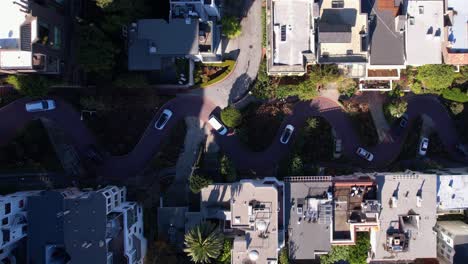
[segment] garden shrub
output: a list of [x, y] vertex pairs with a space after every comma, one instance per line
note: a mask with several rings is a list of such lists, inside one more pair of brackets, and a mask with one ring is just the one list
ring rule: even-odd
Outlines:
[[241, 124], [242, 120], [242, 116], [241, 112], [237, 109], [231, 106], [224, 108], [221, 112], [221, 119], [223, 123], [229, 127], [233, 128], [237, 127]]
[[427, 65], [423, 65], [418, 68], [418, 73], [416, 77], [423, 85], [427, 90], [427, 92], [440, 94], [444, 90], [451, 86], [455, 78], [455, 73], [451, 65], [439, 64], [429, 64]]
[[457, 102], [453, 102], [451, 103], [450, 104], [450, 108], [451, 112], [455, 115], [457, 115], [463, 112], [464, 108], [464, 105], [461, 103]]
[[212, 180], [197, 174], [192, 174], [189, 179], [189, 184], [190, 190], [194, 193], [199, 193], [201, 190], [202, 189], [212, 184]]
[[442, 95], [445, 99], [461, 103], [465, 103], [468, 102], [468, 92], [464, 92], [462, 91], [458, 88], [453, 88], [451, 89], [447, 89], [443, 91]]

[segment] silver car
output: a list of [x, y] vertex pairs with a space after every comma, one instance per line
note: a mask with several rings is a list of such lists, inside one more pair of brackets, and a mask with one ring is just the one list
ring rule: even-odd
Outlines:
[[425, 137], [422, 137], [420, 142], [418, 151], [419, 155], [424, 156], [426, 155], [428, 149], [429, 139]]
[[283, 144], [287, 144], [289, 141], [292, 135], [294, 130], [294, 126], [288, 124], [283, 131], [282, 134], [280, 138], [280, 142]]
[[27, 112], [33, 112], [48, 111], [52, 110], [56, 108], [56, 105], [54, 100], [40, 100], [42, 101], [38, 101], [30, 102], [25, 104], [25, 108]]
[[361, 147], [360, 147], [356, 150], [356, 154], [362, 158], [363, 158], [370, 162], [373, 160], [374, 156], [373, 154]]
[[159, 130], [162, 130], [165, 126], [172, 116], [173, 112], [168, 109], [164, 109], [162, 113], [159, 117], [157, 121], [155, 123], [155, 128]]

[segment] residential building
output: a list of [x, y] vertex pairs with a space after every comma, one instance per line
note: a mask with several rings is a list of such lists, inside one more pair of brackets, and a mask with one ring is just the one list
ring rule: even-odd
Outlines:
[[68, 39], [65, 35], [67, 25], [65, 19], [66, 12], [65, 7], [69, 4], [64, 1], [54, 0], [16, 1], [8, 0], [4, 0], [0, 2], [0, 17], [2, 17], [2, 22], [0, 25], [0, 72], [13, 74], [16, 73], [30, 73], [59, 74], [64, 70], [66, 43]]
[[438, 259], [441, 264], [463, 264], [467, 262], [468, 256], [468, 224], [461, 221], [438, 221], [434, 229], [437, 233], [437, 255]]
[[75, 188], [70, 188], [61, 190], [43, 191], [28, 198], [28, 225], [27, 249], [28, 263], [65, 263], [69, 260], [73, 263], [119, 263], [142, 264], [146, 252], [147, 242], [143, 235], [143, 216], [142, 207], [134, 202], [126, 201], [126, 187], [109, 186], [96, 191], [86, 190], [81, 191]]
[[361, 78], [360, 90], [391, 90], [393, 86], [393, 81], [400, 80], [400, 70], [406, 68], [405, 48], [404, 37], [406, 29], [406, 8], [403, 0], [367, 0], [361, 1], [363, 11], [369, 15], [369, 59], [365, 77]]
[[443, 55], [444, 59], [444, 63], [459, 66], [468, 64], [468, 34], [466, 22], [468, 21], [468, 10], [465, 0], [446, 0], [446, 24], [444, 32]]
[[259, 264], [273, 264], [278, 262], [278, 251], [283, 246], [284, 240], [284, 218], [283, 207], [284, 203], [283, 196], [283, 183], [278, 181], [274, 178], [266, 178], [263, 180], [243, 180], [239, 182], [231, 184], [214, 184], [202, 189], [201, 196], [200, 212], [204, 220], [209, 221], [217, 222], [227, 236], [232, 236], [234, 239], [231, 255], [231, 263], [236, 264], [240, 264], [248, 262], [253, 262]]
[[269, 0], [267, 3], [267, 33], [267, 70], [269, 75], [279, 76], [284, 75], [302, 75], [306, 73], [306, 65], [314, 63], [316, 59], [315, 50], [315, 21], [319, 14], [319, 5], [318, 1], [297, 0]]
[[436, 258], [436, 235], [433, 229], [436, 223], [436, 189], [437, 179], [436, 175], [421, 174], [410, 172], [399, 174], [378, 174], [375, 176], [378, 190], [378, 198], [381, 205], [381, 209], [379, 217], [379, 229], [371, 233], [371, 263], [378, 263], [387, 261], [398, 262], [409, 262], [421, 258]]
[[353, 245], [356, 241], [356, 232], [369, 232], [378, 227], [378, 219], [380, 204], [377, 200], [377, 190], [373, 177], [366, 175], [352, 175], [339, 177], [321, 176], [309, 176], [289, 177], [285, 179], [285, 203], [287, 207], [286, 221], [288, 228], [289, 257], [295, 261], [307, 261], [316, 260], [323, 254], [327, 254], [333, 245]]
[[[221, 62], [222, 58], [221, 39], [221, 26], [219, 25], [220, 13], [214, 0], [188, 0], [182, 1], [172, 0], [170, 3], [170, 12], [169, 21], [161, 19], [143, 19], [131, 24], [127, 30], [128, 44], [128, 70], [149, 71], [159, 70], [162, 71], [169, 71], [175, 64], [175, 58], [187, 58], [190, 62], [190, 69], [193, 73], [193, 61], [210, 62]], [[171, 31], [174, 34], [166, 34]], [[192, 73], [188, 74], [192, 77]]]
[[37, 194], [39, 191], [24, 191], [2, 196], [0, 196], [0, 210], [1, 228], [2, 232], [0, 234], [0, 263], [4, 263], [1, 261], [10, 261], [10, 263], [20, 262], [24, 262], [25, 259], [21, 260], [16, 257], [21, 257], [22, 254], [15, 254], [14, 252], [17, 248], [23, 246], [20, 244], [25, 244], [24, 241], [28, 233], [27, 213], [26, 209], [28, 204], [28, 197]]
[[331, 227], [333, 219], [333, 210], [332, 177], [311, 176], [309, 177], [291, 177], [286, 180], [285, 185], [285, 194], [286, 222], [288, 233], [288, 246], [290, 259], [293, 261], [306, 261], [316, 259], [322, 254], [327, 254], [331, 248]]
[[439, 211], [460, 210], [468, 209], [468, 175], [437, 175], [437, 202]]
[[318, 24], [318, 40], [317, 53], [318, 63], [323, 64], [336, 64], [343, 69], [346, 76], [357, 78], [364, 77], [366, 73], [365, 69], [368, 59], [368, 14], [362, 12], [361, 5], [361, 1], [349, 0], [322, 0], [320, 8], [320, 16]]
[[[444, 0], [426, 0], [422, 1], [418, 0], [408, 0], [407, 15], [408, 16], [406, 28], [406, 47], [407, 65], [418, 66], [429, 64], [442, 64], [442, 55], [440, 51], [442, 47], [442, 43], [444, 38], [444, 15], [443, 17], [444, 4]], [[466, 22], [465, 24], [465, 31], [466, 29]]]

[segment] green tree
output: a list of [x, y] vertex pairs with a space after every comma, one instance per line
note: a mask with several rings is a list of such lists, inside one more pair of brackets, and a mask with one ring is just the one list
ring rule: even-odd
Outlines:
[[252, 94], [256, 97], [262, 99], [271, 99], [275, 97], [275, 90], [276, 90], [270, 78], [267, 74], [266, 64], [266, 60], [264, 59], [261, 63], [260, 65], [258, 74], [252, 90]]
[[346, 261], [351, 264], [366, 264], [367, 254], [370, 248], [370, 242], [368, 233], [358, 232], [356, 240], [356, 245], [350, 246], [333, 246], [330, 252], [326, 255], [320, 255], [320, 264], [334, 264], [340, 261]]
[[408, 104], [406, 101], [400, 100], [398, 100], [391, 103], [387, 106], [387, 110], [390, 115], [396, 118], [399, 118], [406, 112]]
[[304, 167], [303, 162], [300, 156], [296, 154], [291, 160], [290, 162], [289, 175], [292, 176], [299, 176], [304, 174]]
[[115, 64], [115, 59], [116, 55], [119, 51], [114, 45], [113, 43], [103, 31], [91, 23], [90, 25], [82, 25], [80, 28], [80, 34], [79, 49], [78, 62], [86, 72], [104, 73], [112, 70]]
[[418, 72], [416, 77], [423, 85], [427, 90], [427, 92], [440, 94], [444, 90], [451, 86], [455, 78], [455, 73], [451, 65], [439, 64], [429, 64], [427, 65], [423, 65], [418, 68]]
[[223, 123], [229, 127], [230, 127], [234, 128], [239, 126], [241, 124], [242, 120], [242, 116], [241, 112], [237, 109], [231, 106], [224, 108], [221, 112], [221, 119]]
[[217, 263], [220, 264], [230, 264], [231, 262], [231, 252], [233, 245], [233, 244], [232, 240], [228, 239], [225, 239], [224, 241], [222, 253], [219, 256], [217, 260]]
[[317, 118], [313, 117], [306, 119], [306, 125], [307, 123], [306, 128], [308, 130], [315, 129], [317, 128], [319, 124], [319, 120]]
[[465, 103], [468, 102], [468, 92], [464, 92], [462, 91], [458, 88], [450, 88], [452, 89], [447, 89], [443, 91], [442, 95], [445, 99], [461, 103]]
[[450, 109], [453, 114], [456, 115], [457, 115], [463, 112], [464, 108], [464, 105], [462, 103], [456, 102], [452, 102], [450, 105]]
[[223, 243], [224, 239], [222, 234], [219, 230], [217, 226], [209, 222], [203, 222], [187, 232], [185, 235], [185, 239], [184, 243], [185, 247], [184, 252], [186, 252], [193, 262], [198, 263], [210, 263], [219, 256], [223, 248]]
[[289, 260], [288, 249], [287, 247], [283, 247], [280, 252], [279, 257], [279, 264], [289, 264]]
[[105, 8], [112, 4], [113, 2], [113, 0], [96, 0], [96, 5], [101, 8]]
[[20, 93], [26, 96], [35, 97], [41, 97], [47, 95], [49, 91], [51, 83], [46, 77], [39, 75], [10, 75], [6, 78], [6, 82], [13, 86]]
[[236, 17], [232, 16], [224, 16], [221, 20], [222, 28], [222, 32], [230, 39], [232, 39], [238, 37], [241, 33], [242, 28], [239, 21]]
[[221, 165], [220, 172], [226, 182], [233, 182], [236, 180], [237, 176], [237, 172], [235, 167], [231, 160], [225, 155], [223, 155], [221, 159]]
[[204, 177], [197, 174], [192, 174], [189, 179], [189, 186], [190, 190], [194, 193], [199, 193], [203, 188], [208, 186], [208, 185], [212, 184], [212, 180]]

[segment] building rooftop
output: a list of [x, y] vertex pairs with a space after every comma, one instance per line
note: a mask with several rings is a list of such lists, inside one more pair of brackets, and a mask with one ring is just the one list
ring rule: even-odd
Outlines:
[[468, 31], [467, 27], [468, 15], [468, 9], [466, 4], [466, 0], [448, 0], [447, 3], [448, 10], [452, 10], [455, 11], [453, 15], [452, 24], [448, 30], [448, 40], [450, 43], [452, 49], [459, 50], [466, 52], [468, 52]]
[[157, 70], [161, 68], [161, 62], [164, 57], [170, 57], [191, 55], [195, 55], [199, 53], [199, 42], [198, 30], [199, 24], [197, 20], [187, 19], [173, 19], [168, 23], [162, 19], [144, 19], [139, 21], [129, 28], [128, 66], [130, 70]]
[[[323, 0], [321, 6], [319, 28], [320, 57], [319, 61], [326, 62], [367, 62], [367, 38], [365, 35], [368, 31], [367, 14], [361, 12], [361, 5], [360, 1], [347, 0], [343, 1], [343, 5], [335, 6], [338, 2], [330, 0]], [[321, 37], [322, 34], [326, 35]]]
[[274, 33], [273, 44], [274, 53], [273, 58], [273, 63], [283, 65], [303, 65], [304, 61], [303, 52], [314, 50], [311, 47], [311, 41], [313, 41], [311, 18], [311, 6], [310, 1], [302, 0], [276, 0], [272, 2], [273, 7], [272, 18], [273, 29]]
[[445, 210], [458, 209], [463, 209], [468, 208], [468, 195], [467, 191], [468, 185], [468, 175], [439, 175], [437, 183], [437, 200], [439, 209]]
[[[230, 228], [238, 234], [235, 238], [232, 251], [232, 263], [237, 264], [245, 263], [245, 261], [254, 261], [258, 264], [266, 264], [273, 260], [277, 260], [278, 238], [278, 191], [274, 185], [268, 184], [264, 184], [259, 181], [242, 181], [238, 183], [228, 184], [215, 184], [202, 189], [201, 213], [205, 219], [216, 219], [223, 220], [230, 224]], [[226, 206], [228, 202], [229, 207]]]
[[370, 65], [404, 65], [405, 61], [404, 56], [404, 34], [396, 26], [396, 22], [400, 17], [395, 16], [395, 13], [393, 9], [380, 7], [376, 6], [381, 2], [386, 2], [383, 0], [363, 0], [363, 3], [367, 3], [367, 9], [369, 13], [369, 32], [370, 54]]
[[[408, 17], [406, 41], [407, 64], [417, 66], [427, 64], [442, 64], [442, 54], [441, 54], [444, 31], [443, 29], [444, 25], [444, 2], [441, 0], [424, 0], [426, 1], [408, 0]], [[465, 31], [466, 29], [466, 20], [465, 22]]]
[[373, 260], [401, 261], [412, 260], [419, 258], [436, 258], [436, 236], [433, 229], [436, 223], [436, 185], [437, 177], [434, 175], [408, 173], [404, 174], [377, 175], [376, 180], [378, 187], [378, 197], [381, 202], [382, 207], [379, 218], [380, 228], [375, 235], [375, 242], [372, 246], [372, 250], [374, 254]]
[[288, 219], [289, 247], [290, 258], [294, 260], [307, 260], [316, 259], [316, 255], [328, 252], [331, 248], [331, 231], [330, 226], [332, 215], [333, 204], [330, 195], [332, 184], [329, 180], [325, 182], [290, 182], [285, 184], [286, 204], [285, 208], [289, 208], [286, 219]]

